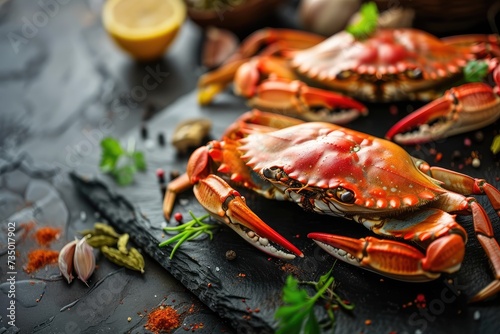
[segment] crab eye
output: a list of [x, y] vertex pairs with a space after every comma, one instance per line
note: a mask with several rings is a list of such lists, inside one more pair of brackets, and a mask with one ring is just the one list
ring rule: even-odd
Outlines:
[[335, 195], [338, 200], [342, 202], [347, 204], [351, 204], [354, 202], [355, 198], [354, 193], [350, 190], [340, 187], [336, 189], [336, 191]]
[[269, 168], [264, 168], [262, 171], [263, 176], [267, 178], [268, 179], [277, 179], [279, 174], [280, 174], [280, 170], [278, 167], [274, 166]]
[[423, 77], [422, 71], [418, 68], [414, 68], [416, 69], [407, 70], [405, 74], [410, 79], [422, 79]]
[[353, 73], [349, 70], [344, 70], [340, 72], [336, 75], [336, 78], [340, 80], [344, 80], [350, 78]]

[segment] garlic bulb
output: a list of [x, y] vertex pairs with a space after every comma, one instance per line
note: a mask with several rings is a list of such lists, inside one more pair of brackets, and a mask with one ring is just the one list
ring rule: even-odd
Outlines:
[[352, 16], [361, 7], [361, 0], [301, 0], [298, 10], [299, 12], [299, 19], [304, 29], [319, 34], [326, 36], [332, 35], [344, 29]]

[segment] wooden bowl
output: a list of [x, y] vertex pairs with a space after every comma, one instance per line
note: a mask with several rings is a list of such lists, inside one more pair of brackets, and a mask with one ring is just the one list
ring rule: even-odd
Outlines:
[[188, 7], [188, 14], [189, 18], [201, 27], [213, 26], [237, 32], [243, 31], [265, 20], [283, 1], [281, 0], [247, 0], [239, 5], [219, 10], [199, 10]]

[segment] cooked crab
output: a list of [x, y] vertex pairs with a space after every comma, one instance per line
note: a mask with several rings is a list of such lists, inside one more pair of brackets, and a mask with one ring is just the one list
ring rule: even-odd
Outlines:
[[[383, 29], [379, 28], [366, 39], [359, 39], [344, 30], [327, 39], [308, 33], [291, 30], [281, 30], [267, 29], [256, 32], [243, 41], [238, 53], [222, 67], [202, 76], [199, 81], [199, 100], [201, 104], [210, 103], [216, 94], [225, 88], [228, 84], [233, 83], [235, 93], [247, 99], [250, 106], [269, 111], [288, 114], [309, 121], [324, 121], [340, 124], [348, 123], [361, 115], [367, 115], [367, 108], [355, 99], [371, 102], [389, 102], [405, 100], [420, 100], [429, 101], [441, 96], [446, 89], [454, 86], [462, 75], [463, 68], [471, 60], [482, 59], [489, 61], [500, 54], [500, 43], [497, 35], [471, 35], [457, 36], [440, 39], [426, 32], [415, 29]], [[479, 124], [489, 117], [482, 109], [488, 106], [478, 105]], [[429, 115], [435, 112], [429, 109]], [[258, 53], [263, 46], [263, 51]]]
[[[297, 119], [256, 111], [244, 115], [228, 129], [222, 138], [198, 149], [191, 156], [185, 174], [168, 185], [164, 206], [165, 217], [169, 217], [174, 205], [175, 194], [194, 185], [194, 193], [199, 202], [214, 218], [233, 229], [248, 242], [271, 255], [287, 259], [303, 255], [301, 251], [261, 220], [247, 205], [244, 198], [228, 183], [249, 188], [268, 198], [292, 201], [311, 212], [344, 217], [362, 224], [381, 238], [369, 237], [358, 239], [321, 233], [308, 234], [324, 249], [341, 260], [392, 278], [408, 281], [427, 281], [435, 279], [443, 272], [450, 273], [459, 269], [464, 256], [467, 233], [455, 220], [455, 214], [472, 215], [477, 237], [493, 265], [494, 281], [472, 300], [481, 300], [500, 292], [500, 247], [494, 236], [490, 220], [483, 207], [466, 194], [487, 195], [494, 209], [500, 214], [500, 191], [482, 179], [477, 179], [449, 170], [430, 166], [421, 160], [412, 157], [395, 143], [328, 123], [318, 122], [303, 123]], [[412, 241], [416, 246], [403, 242]], [[397, 240], [385, 240], [384, 236]]]

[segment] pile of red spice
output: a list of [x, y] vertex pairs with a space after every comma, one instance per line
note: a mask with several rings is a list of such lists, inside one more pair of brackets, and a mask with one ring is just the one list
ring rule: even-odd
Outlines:
[[148, 322], [144, 327], [149, 330], [155, 333], [158, 333], [171, 330], [176, 328], [180, 326], [180, 322], [179, 315], [176, 310], [171, 307], [160, 306], [160, 307], [153, 311], [148, 315]]
[[28, 274], [33, 272], [43, 267], [48, 264], [57, 263], [59, 254], [59, 252], [54, 250], [42, 249], [37, 249], [28, 253], [28, 263], [25, 268], [25, 270]]
[[47, 246], [55, 240], [59, 238], [60, 234], [60, 230], [61, 229], [52, 227], [46, 226], [48, 227], [43, 227], [37, 230], [35, 234], [35, 237], [38, 243], [39, 244], [43, 246]]

